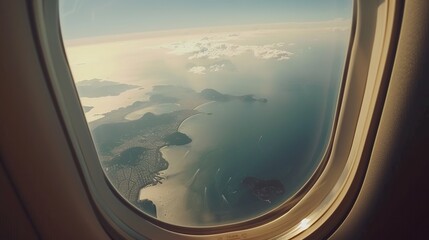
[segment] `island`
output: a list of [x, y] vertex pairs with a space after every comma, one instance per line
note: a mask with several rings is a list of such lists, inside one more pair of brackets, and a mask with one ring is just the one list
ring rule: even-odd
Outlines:
[[280, 180], [275, 179], [267, 180], [263, 180], [253, 177], [246, 177], [241, 183], [249, 189], [250, 189], [251, 193], [259, 199], [259, 200], [264, 201], [270, 203], [279, 196], [284, 194], [285, 190], [283, 185]]
[[248, 94], [249, 95], [238, 96], [234, 96], [226, 94], [223, 94], [213, 89], [204, 89], [204, 90], [200, 92], [201, 96], [208, 100], [213, 101], [217, 101], [221, 102], [228, 101], [237, 100], [241, 100], [245, 102], [257, 102], [255, 101], [266, 103], [268, 100], [265, 98], [255, 98], [254, 95]]

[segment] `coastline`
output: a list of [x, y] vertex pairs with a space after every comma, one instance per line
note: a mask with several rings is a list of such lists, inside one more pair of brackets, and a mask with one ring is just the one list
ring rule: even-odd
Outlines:
[[[180, 149], [175, 146], [165, 146], [159, 149], [164, 159], [170, 159], [168, 168], [160, 172], [164, 179], [162, 184], [157, 184], [155, 188], [149, 185], [140, 189], [138, 195], [139, 202], [145, 199], [151, 200], [155, 204], [157, 211], [157, 219], [168, 222], [180, 222], [184, 224], [194, 224], [192, 220], [192, 212], [186, 209], [188, 192], [188, 185], [187, 187], [185, 176], [180, 174], [186, 170], [188, 165], [193, 162], [189, 149]], [[177, 157], [173, 159], [167, 155], [176, 155], [179, 153], [183, 154], [182, 157]]]
[[[180, 104], [176, 103], [160, 103], [162, 104], [158, 104], [146, 106], [135, 111], [129, 113], [124, 116], [124, 119], [130, 121], [132, 121], [137, 120], [143, 116], [147, 113], [150, 112], [157, 115], [174, 112], [175, 111], [182, 110]], [[164, 107], [167, 106], [176, 107], [178, 108], [172, 111], [159, 111], [161, 110], [156, 111], [154, 108]]]
[[[180, 173], [186, 171], [188, 165], [192, 163], [194, 159], [189, 149], [183, 150], [176, 148], [179, 146], [170, 145], [166, 145], [158, 149], [161, 154], [162, 158], [168, 162], [168, 168], [160, 172], [164, 179], [161, 184], [156, 184], [157, 188], [152, 188], [153, 184], [149, 184], [140, 188], [138, 195], [138, 200], [141, 201], [145, 199], [148, 199], [154, 203], [157, 208], [157, 219], [170, 222], [180, 222], [186, 225], [193, 224], [194, 214], [191, 210], [186, 210], [188, 187], [185, 180], [181, 182]], [[198, 109], [210, 104], [217, 102], [215, 101], [210, 101], [201, 104], [191, 109], [196, 112], [196, 113], [186, 118], [179, 123], [176, 131], [179, 132], [182, 126], [187, 120], [200, 114], [205, 114], [207, 113], [197, 111]], [[177, 156], [179, 152], [184, 155], [181, 157]], [[177, 157], [168, 156], [169, 154], [173, 154]]]
[[208, 101], [210, 102], [206, 102], [199, 105], [193, 108], [193, 110], [197, 110], [202, 107], [206, 105], [208, 105], [212, 103], [215, 103], [217, 101]]
[[214, 103], [216, 103], [216, 101], [209, 101], [211, 102], [206, 102], [199, 105], [193, 108], [192, 110], [197, 111], [196, 113], [188, 117], [181, 121], [177, 128], [177, 131], [179, 132], [181, 131], [179, 131], [182, 126], [186, 121], [195, 116], [202, 114], [206, 114], [208, 113], [198, 111], [198, 109], [207, 105]]

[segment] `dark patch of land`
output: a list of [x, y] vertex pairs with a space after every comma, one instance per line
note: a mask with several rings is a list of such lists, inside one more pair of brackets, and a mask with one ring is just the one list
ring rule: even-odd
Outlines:
[[265, 98], [255, 98], [252, 94], [240, 96], [234, 96], [226, 94], [223, 94], [213, 89], [204, 89], [200, 94], [201, 94], [201, 96], [208, 100], [213, 101], [226, 102], [224, 101], [240, 100], [246, 102], [257, 102], [255, 101], [266, 103], [268, 100]]
[[80, 97], [96, 98], [100, 97], [111, 96], [116, 96], [120, 94], [125, 91], [139, 87], [140, 86], [133, 85], [123, 84], [115, 82], [98, 79], [93, 79], [89, 80], [86, 80], [75, 83]]
[[93, 109], [93, 107], [91, 106], [83, 106], [83, 109], [85, 113], [86, 113]]
[[145, 213], [150, 215], [156, 218], [157, 218], [157, 212], [156, 205], [151, 201], [147, 199], [143, 199], [145, 200], [140, 200], [137, 202], [137, 206], [145, 212]]
[[140, 160], [144, 159], [144, 156], [147, 150], [148, 149], [146, 149], [142, 147], [133, 147], [123, 151], [118, 155], [120, 156], [115, 157], [110, 161], [106, 164], [106, 166], [111, 167], [135, 166], [139, 163]]
[[241, 182], [250, 189], [253, 195], [254, 195], [259, 199], [263, 201], [266, 201], [271, 202], [277, 197], [284, 194], [285, 190], [283, 185], [280, 181], [276, 179], [268, 180], [263, 180], [253, 177], [247, 177]]
[[165, 140], [167, 145], [177, 145], [175, 146], [185, 145], [191, 142], [193, 140], [190, 138], [185, 134], [179, 132], [175, 132], [165, 137], [164, 140], [164, 142]]

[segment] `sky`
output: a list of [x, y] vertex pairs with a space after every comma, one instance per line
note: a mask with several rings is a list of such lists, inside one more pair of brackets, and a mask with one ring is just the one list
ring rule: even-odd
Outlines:
[[346, 19], [351, 19], [352, 0], [60, 0], [60, 16], [63, 38], [68, 39], [74, 39], [131, 33], [177, 29], [219, 26], [262, 24], [293, 22], [309, 22], [329, 20], [341, 18]]

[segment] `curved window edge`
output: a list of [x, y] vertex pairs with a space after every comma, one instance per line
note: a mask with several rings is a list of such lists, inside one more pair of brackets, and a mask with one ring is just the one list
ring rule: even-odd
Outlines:
[[364, 154], [371, 140], [370, 134], [374, 127], [375, 115], [380, 92], [388, 78], [388, 57], [393, 45], [390, 39], [395, 39], [393, 22], [400, 16], [400, 1], [388, 0], [377, 2], [371, 2], [360, 0], [355, 1], [355, 18], [356, 30], [351, 39], [353, 45], [349, 49], [348, 65], [345, 72], [347, 76], [343, 81], [341, 105], [338, 105], [337, 122], [334, 126], [334, 137], [331, 141], [330, 153], [324, 161], [326, 165], [310, 190], [288, 211], [275, 219], [271, 218], [263, 225], [236, 231], [225, 229], [226, 233], [208, 234], [203, 235], [175, 233], [164, 229], [148, 221], [142, 220], [141, 216], [123, 204], [110, 189], [100, 166], [76, 91], [64, 91], [64, 89], [73, 90], [74, 86], [62, 44], [58, 19], [58, 10], [56, 1], [34, 1], [32, 7], [42, 52], [46, 65], [54, 94], [72, 145], [76, 155], [76, 160], [87, 185], [87, 189], [101, 218], [112, 234], [128, 238], [156, 237], [168, 239], [217, 238], [223, 236], [238, 236], [242, 238], [275, 237], [288, 238], [309, 236], [320, 231], [329, 219], [336, 215], [345, 215], [336, 212], [339, 206], [345, 203], [350, 194], [359, 190], [357, 179], [362, 182], [366, 164]]

